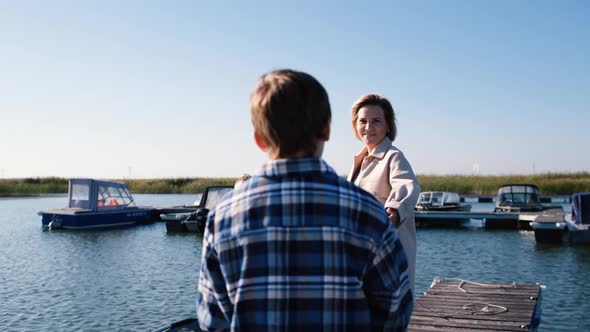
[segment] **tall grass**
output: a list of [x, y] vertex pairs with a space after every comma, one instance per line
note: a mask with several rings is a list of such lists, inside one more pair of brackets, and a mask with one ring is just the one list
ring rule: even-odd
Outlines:
[[[590, 173], [586, 172], [578, 173], [551, 173], [532, 175], [484, 176], [450, 175], [441, 176], [437, 175], [423, 175], [417, 176], [423, 191], [451, 191], [469, 195], [494, 195], [500, 185], [511, 183], [528, 183], [537, 185], [543, 195], [570, 195], [575, 192], [590, 191]], [[237, 179], [233, 178], [164, 178], [160, 179], [115, 179], [115, 181], [126, 182], [132, 193], [152, 193], [156, 194], [179, 193], [188, 193], [192, 194], [203, 191], [207, 186], [224, 185], [233, 185]], [[56, 193], [66, 193], [68, 189], [68, 180], [63, 178], [48, 177], [46, 178], [5, 179], [0, 179], [0, 196], [29, 195], [38, 195]]]
[[0, 196], [25, 195], [36, 195], [52, 193], [66, 193], [68, 189], [68, 180], [63, 178], [51, 177], [45, 178], [36, 178], [14, 179], [0, 179]]
[[463, 194], [484, 195], [492, 195], [496, 193], [498, 187], [504, 184], [515, 183], [524, 183], [537, 185], [543, 195], [570, 195], [575, 192], [590, 191], [590, 173], [586, 172], [578, 173], [550, 173], [534, 175], [481, 176], [447, 175], [448, 176], [427, 175], [417, 176], [423, 191], [451, 191]]
[[237, 178], [175, 178], [173, 179], [142, 179], [122, 180], [118, 180], [127, 183], [130, 191], [137, 193], [156, 193], [160, 194], [169, 193], [195, 193], [204, 191], [205, 187], [212, 186], [226, 185], [233, 186]]
[[[114, 179], [113, 181], [125, 182], [132, 193], [152, 193], [157, 194], [180, 193], [190, 193], [192, 194], [203, 191], [207, 186], [228, 185], [233, 186], [237, 178], [173, 178], [171, 179]], [[46, 178], [5, 179], [0, 179], [0, 196], [23, 196], [38, 195], [58, 193], [67, 193], [68, 189], [68, 179], [52, 177]]]

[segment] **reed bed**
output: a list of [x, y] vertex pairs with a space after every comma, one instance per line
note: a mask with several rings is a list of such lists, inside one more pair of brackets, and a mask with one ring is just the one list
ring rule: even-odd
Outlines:
[[579, 173], [550, 173], [529, 175], [478, 176], [452, 175], [438, 176], [440, 175], [419, 175], [418, 179], [421, 185], [422, 191], [449, 191], [473, 195], [494, 195], [499, 187], [504, 184], [517, 183], [536, 184], [539, 188], [542, 195], [570, 195], [575, 192], [586, 192], [590, 191], [590, 173], [586, 172]]
[[[494, 195], [500, 185], [511, 183], [525, 183], [538, 185], [542, 195], [570, 195], [575, 192], [590, 192], [590, 173], [585, 172], [577, 173], [551, 173], [531, 175], [472, 176], [464, 175], [419, 175], [418, 179], [421, 185], [422, 191], [451, 191], [466, 195]], [[226, 185], [233, 185], [238, 178], [163, 178], [159, 179], [113, 179], [116, 181], [125, 182], [132, 193], [145, 193], [158, 194], [181, 193], [192, 194], [203, 191], [207, 186]], [[45, 178], [6, 179], [0, 179], [0, 196], [25, 196], [64, 193], [68, 191], [68, 179], [55, 177], [47, 177]]]
[[13, 179], [0, 179], [0, 196], [27, 196], [48, 194], [57, 193], [67, 193], [68, 187], [68, 179], [53, 177], [48, 177], [44, 178], [35, 178]]

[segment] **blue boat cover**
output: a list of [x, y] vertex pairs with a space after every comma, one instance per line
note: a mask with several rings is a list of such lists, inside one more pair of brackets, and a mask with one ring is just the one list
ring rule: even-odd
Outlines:
[[69, 183], [68, 204], [67, 208], [89, 209], [94, 211], [101, 210], [123, 209], [129, 206], [135, 206], [133, 199], [127, 188], [127, 184], [120, 182], [107, 181], [91, 179], [70, 179]]
[[572, 221], [577, 224], [590, 224], [590, 192], [580, 192], [572, 194]]

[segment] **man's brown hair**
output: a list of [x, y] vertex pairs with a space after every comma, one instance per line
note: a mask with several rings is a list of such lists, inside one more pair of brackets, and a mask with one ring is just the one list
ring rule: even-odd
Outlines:
[[352, 111], [352, 125], [355, 135], [357, 139], [361, 140], [356, 129], [356, 122], [358, 118], [358, 111], [362, 108], [370, 105], [379, 106], [383, 110], [386, 123], [388, 127], [388, 131], [386, 135], [392, 141], [394, 141], [397, 135], [397, 129], [395, 115], [394, 110], [390, 102], [384, 97], [380, 95], [376, 94], [365, 94], [358, 99], [353, 105], [351, 109]]
[[326, 90], [314, 77], [305, 73], [287, 69], [283, 69], [270, 72], [262, 76], [251, 95], [251, 117], [255, 131], [268, 147], [270, 153], [277, 158], [288, 158], [296, 155], [309, 157], [315, 155], [317, 148], [318, 140], [327, 139], [325, 130], [330, 125], [331, 111], [329, 100]]

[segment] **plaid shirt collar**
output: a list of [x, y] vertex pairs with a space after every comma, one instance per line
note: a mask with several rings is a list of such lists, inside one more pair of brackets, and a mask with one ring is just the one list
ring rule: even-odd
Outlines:
[[323, 159], [312, 157], [308, 158], [283, 159], [271, 160], [262, 165], [254, 174], [255, 176], [270, 177], [278, 177], [287, 176], [295, 174], [308, 173], [336, 173]]

